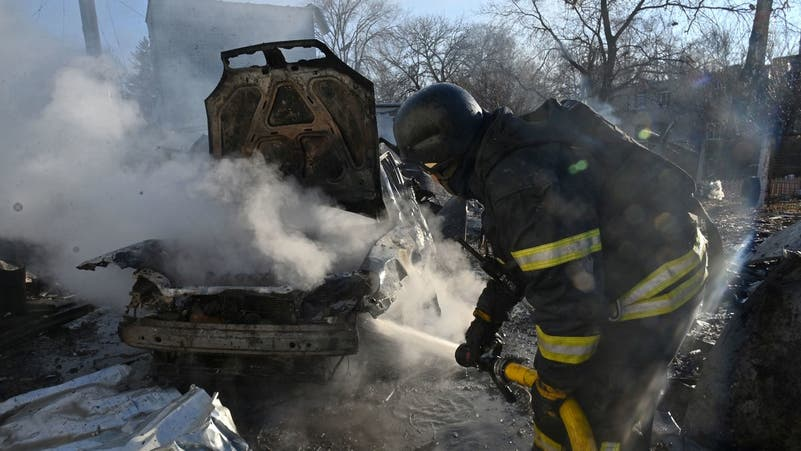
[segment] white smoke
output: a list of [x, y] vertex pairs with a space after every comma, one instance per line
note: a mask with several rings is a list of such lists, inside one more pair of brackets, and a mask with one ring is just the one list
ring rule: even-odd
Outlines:
[[[266, 164], [259, 154], [248, 160], [224, 160], [217, 163], [198, 187], [213, 198], [238, 206], [239, 223], [250, 238], [247, 243], [259, 251], [268, 262], [272, 273], [280, 280], [286, 281], [299, 288], [311, 288], [319, 283], [329, 272], [355, 269], [364, 258], [372, 244], [386, 231], [389, 224], [382, 224], [375, 220], [337, 208], [318, 191], [304, 189], [293, 180], [283, 179], [279, 172]], [[243, 255], [238, 253], [237, 258], [241, 259]], [[245, 267], [239, 271], [247, 272]]]
[[[383, 323], [377, 323], [376, 328], [388, 335], [392, 335], [404, 345], [403, 349], [406, 359], [413, 360], [433, 354], [452, 359], [456, 343], [464, 342], [464, 333], [472, 319], [472, 313], [476, 302], [485, 284], [471, 264], [466, 254], [457, 242], [442, 239], [438, 232], [440, 219], [432, 216], [428, 218], [436, 243], [436, 253], [432, 253], [414, 265], [397, 296], [396, 301], [382, 318], [411, 327], [416, 330], [431, 335], [432, 339], [427, 340], [421, 334], [390, 327]], [[437, 302], [440, 312], [433, 307], [433, 302]], [[442, 340], [451, 342], [450, 346]]]
[[[280, 282], [311, 289], [330, 272], [355, 268], [375, 241], [389, 225], [335, 208], [333, 202], [315, 190], [305, 190], [292, 180], [285, 180], [259, 156], [246, 160], [213, 161], [206, 152], [164, 151], [189, 147], [177, 137], [150, 129], [143, 121], [136, 103], [122, 96], [119, 88], [120, 72], [110, 61], [74, 54], [24, 24], [25, 18], [10, 16], [0, 4], [0, 58], [18, 63], [5, 70], [0, 88], [0, 133], [3, 137], [0, 159], [0, 238], [41, 244], [47, 251], [46, 267], [30, 268], [48, 275], [76, 294], [93, 301], [125, 306], [132, 281], [129, 273], [112, 268], [88, 272], [75, 269], [80, 262], [115, 249], [149, 238], [175, 239], [194, 252], [175, 258], [179, 270], [189, 278], [210, 274], [272, 273]], [[460, 341], [469, 322], [471, 309], [483, 285], [456, 243], [439, 242], [437, 261], [426, 259], [412, 270], [387, 318], [452, 341]], [[435, 294], [443, 313], [438, 316], [429, 303]], [[199, 100], [208, 93], [198, 93]]]
[[[187, 144], [175, 144], [176, 137], [147, 128], [136, 103], [120, 95], [120, 71], [107, 59], [80, 56], [54, 42], [0, 5], [0, 57], [9, 62], [0, 81], [0, 134], [3, 138], [0, 153], [0, 238], [40, 244], [49, 252], [45, 268], [31, 268], [49, 275], [71, 291], [87, 299], [124, 305], [131, 283], [130, 274], [114, 269], [99, 270], [103, 274], [79, 271], [74, 267], [84, 260], [147, 238], [177, 239], [207, 258], [182, 261], [187, 273], [271, 273], [282, 282], [306, 289], [318, 284], [327, 273], [361, 259], [382, 230], [374, 220], [336, 209], [332, 201], [317, 192], [302, 190], [295, 182], [283, 179], [261, 159], [215, 162], [206, 153], [166, 152], [163, 147], [187, 148]], [[208, 94], [197, 93], [198, 102]]]

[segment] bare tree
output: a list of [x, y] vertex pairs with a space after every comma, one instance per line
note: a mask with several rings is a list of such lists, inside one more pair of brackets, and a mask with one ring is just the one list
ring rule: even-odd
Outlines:
[[492, 12], [496, 17], [514, 21], [540, 39], [544, 38], [551, 43], [548, 47], [550, 57], [557, 55], [567, 61], [571, 69], [579, 73], [585, 81], [586, 95], [606, 100], [618, 91], [644, 77], [662, 75], [666, 69], [681, 63], [681, 46], [677, 46], [671, 28], [681, 25], [688, 31], [698, 22], [717, 12], [744, 14], [749, 11], [748, 4], [724, 0], [715, 4], [702, 0], [601, 0], [597, 2], [569, 1], [547, 3], [540, 1], [509, 0], [509, 2], [494, 5]]
[[409, 18], [392, 28], [386, 39], [382, 40], [378, 49], [378, 55], [383, 72], [392, 74], [388, 79], [398, 84], [384, 89], [387, 93], [392, 93], [394, 100], [398, 100], [415, 91], [429, 84], [437, 82], [453, 82], [464, 69], [466, 40], [463, 24], [459, 21], [452, 22], [443, 17], [435, 16]]
[[758, 0], [755, 9], [755, 15], [749, 41], [747, 56], [743, 65], [740, 78], [745, 85], [756, 85], [762, 77], [763, 70], [767, 54], [768, 40], [768, 34], [773, 1], [771, 0]]
[[684, 55], [683, 57], [689, 68], [701, 71], [710, 72], [716, 72], [722, 70], [731, 64], [735, 59], [736, 47], [738, 39], [731, 29], [722, 26], [716, 23], [711, 23], [705, 29], [700, 37], [689, 42], [687, 44], [683, 50]]
[[532, 107], [547, 97], [539, 76], [541, 72], [537, 64], [530, 55], [522, 49], [510, 30], [500, 26], [489, 26], [481, 24], [469, 26], [465, 31], [464, 68], [453, 81], [468, 89], [485, 108], [509, 107], [515, 111], [521, 112]]
[[458, 84], [469, 90], [485, 108], [495, 108], [503, 105], [518, 109], [524, 109], [540, 98], [531, 64], [508, 28], [478, 24], [467, 24], [460, 20], [453, 20], [439, 16], [412, 17], [393, 28], [387, 39], [380, 42], [378, 58], [381, 69], [377, 71], [376, 86], [379, 98], [396, 101], [401, 100], [409, 94], [429, 84], [439, 82], [450, 82]]
[[393, 20], [397, 20], [400, 14], [400, 8], [390, 0], [314, 0], [313, 4], [321, 10], [326, 20], [329, 30], [321, 38], [344, 62], [360, 72], [369, 72], [371, 60], [371, 47], [378, 38], [390, 27]]

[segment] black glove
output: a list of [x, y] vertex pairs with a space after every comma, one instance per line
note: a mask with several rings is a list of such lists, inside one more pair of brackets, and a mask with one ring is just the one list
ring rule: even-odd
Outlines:
[[487, 321], [480, 316], [487, 314], [477, 309], [474, 313], [475, 319], [472, 321], [465, 334], [465, 339], [468, 351], [461, 361], [457, 360], [461, 365], [468, 366], [475, 366], [478, 362], [479, 358], [493, 342], [495, 335], [499, 329], [501, 324]]

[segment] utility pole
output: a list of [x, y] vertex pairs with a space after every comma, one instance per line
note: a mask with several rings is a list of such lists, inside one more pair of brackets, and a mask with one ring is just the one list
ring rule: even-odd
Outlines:
[[101, 48], [100, 37], [94, 0], [79, 0], [79, 4], [86, 49], [88, 55], [93, 56], [100, 56], [101, 52]]

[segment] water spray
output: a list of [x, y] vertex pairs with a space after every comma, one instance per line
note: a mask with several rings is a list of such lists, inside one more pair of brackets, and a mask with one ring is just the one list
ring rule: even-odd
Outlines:
[[437, 350], [453, 355], [459, 344], [419, 330], [412, 327], [399, 324], [389, 320], [379, 318], [374, 320], [377, 330], [389, 336], [403, 335], [419, 342], [421, 348], [425, 348], [431, 350], [431, 345], [435, 346]]

